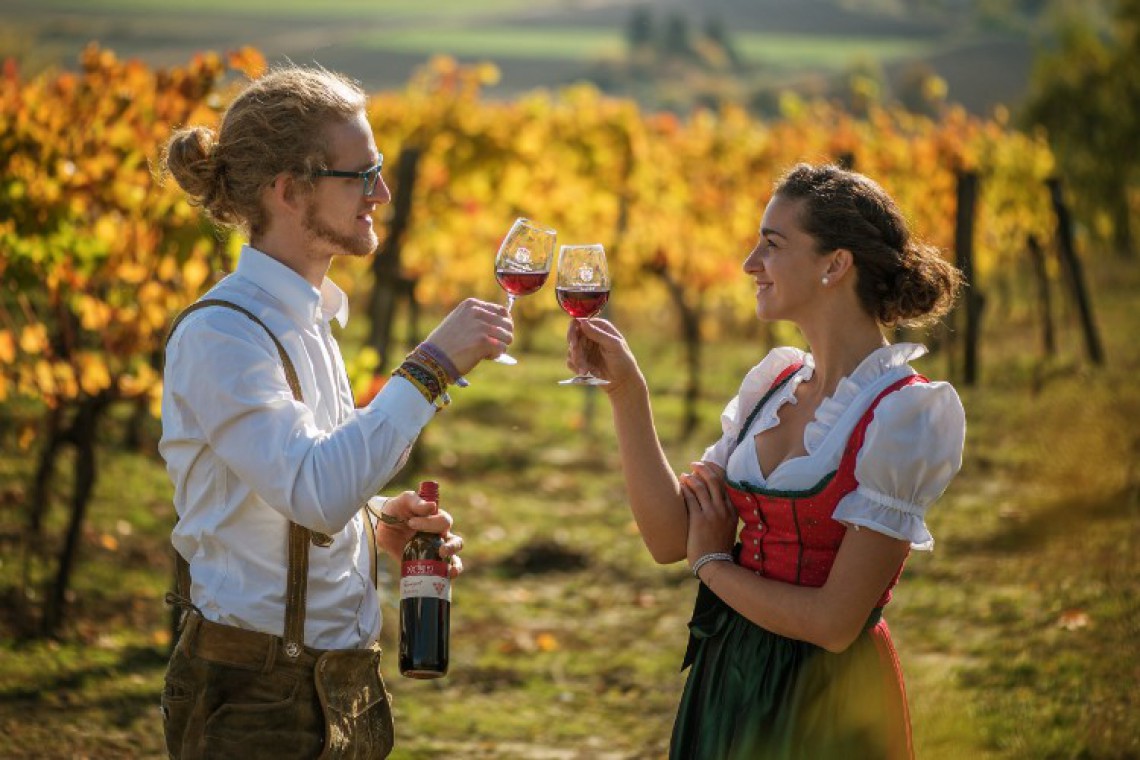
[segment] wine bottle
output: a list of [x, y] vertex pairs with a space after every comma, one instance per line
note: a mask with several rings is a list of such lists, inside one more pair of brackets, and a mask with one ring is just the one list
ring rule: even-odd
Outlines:
[[[402, 675], [409, 678], [426, 679], [443, 677], [448, 671], [451, 596], [450, 563], [441, 557], [442, 537], [435, 533], [417, 532], [405, 546], [402, 557], [400, 591], [399, 669]], [[418, 492], [423, 500], [439, 502], [439, 487], [437, 482], [423, 481]]]

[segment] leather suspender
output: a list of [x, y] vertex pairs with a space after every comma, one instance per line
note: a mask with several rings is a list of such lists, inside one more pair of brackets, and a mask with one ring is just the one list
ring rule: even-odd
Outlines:
[[[308, 529], [290, 520], [288, 540], [288, 562], [284, 635], [284, 648], [287, 656], [294, 658], [300, 655], [304, 646], [304, 627], [306, 611], [307, 579], [310, 542], [326, 548], [333, 540], [326, 534]], [[173, 323], [167, 337], [167, 344], [182, 320], [193, 312], [212, 306], [220, 306], [239, 312], [261, 327], [274, 343], [285, 372], [287, 381], [295, 400], [304, 403], [298, 375], [283, 345], [265, 323], [250, 311], [234, 303], [220, 299], [204, 299], [194, 303], [180, 313]], [[181, 554], [176, 553], [178, 566], [177, 591], [185, 603], [190, 602], [190, 583], [189, 564]], [[368, 514], [364, 509], [364, 521], [373, 535], [369, 544], [371, 571], [373, 586], [377, 585], [377, 550], [374, 530]]]

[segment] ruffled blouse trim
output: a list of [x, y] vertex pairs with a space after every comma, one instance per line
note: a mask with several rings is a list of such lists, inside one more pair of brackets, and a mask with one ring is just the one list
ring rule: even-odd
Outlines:
[[923, 508], [877, 493], [872, 494], [862, 487], [845, 496], [835, 508], [832, 517], [837, 521], [858, 529], [866, 528], [900, 540], [909, 541], [913, 550], [930, 551], [934, 548], [934, 540], [925, 523]]
[[804, 436], [805, 449], [810, 455], [819, 448], [838, 421], [865, 389], [887, 374], [926, 354], [927, 350], [924, 346], [914, 343], [899, 343], [882, 347], [869, 354], [851, 374], [841, 379], [832, 395], [824, 399], [817, 408], [815, 416], [805, 427]]
[[809, 366], [813, 366], [811, 355], [799, 349], [791, 347], [778, 347], [771, 350], [762, 361], [747, 373], [735, 398], [726, 406], [721, 419], [723, 432], [726, 438], [734, 440], [742, 431], [742, 427], [761, 399], [768, 393], [779, 374], [793, 364], [800, 363], [805, 365], [777, 393], [774, 403], [768, 403], [753, 424], [757, 433], [775, 426], [778, 421], [776, 414], [781, 406], [791, 397], [794, 402], [794, 391], [804, 379], [811, 376]]

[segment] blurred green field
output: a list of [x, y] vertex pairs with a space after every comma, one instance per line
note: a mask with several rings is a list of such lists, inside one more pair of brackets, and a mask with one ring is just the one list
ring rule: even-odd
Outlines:
[[[126, 58], [138, 58], [153, 66], [181, 65], [199, 50], [229, 51], [248, 44], [262, 50], [271, 61], [316, 62], [358, 78], [370, 90], [402, 88], [417, 69], [435, 54], [497, 63], [503, 76], [488, 91], [498, 97], [511, 97], [538, 88], [555, 89], [586, 78], [610, 87], [626, 65], [626, 35], [634, 7], [623, 0], [492, 0], [488, 2], [389, 0], [381, 4], [364, 0], [186, 0], [177, 4], [138, 0], [5, 0], [0, 6], [0, 58], [15, 56], [28, 73], [50, 66], [74, 67], [82, 48], [93, 40]], [[748, 89], [780, 87], [817, 91], [824, 81], [856, 69], [864, 72], [881, 70], [892, 80], [907, 70], [931, 70], [947, 80], [951, 98], [982, 114], [1000, 102], [1012, 106], [1023, 96], [1032, 54], [1030, 29], [1040, 11], [1007, 8], [1005, 26], [993, 23], [994, 8], [951, 9], [951, 4], [928, 3], [921, 13], [895, 2], [828, 0], [794, 4], [783, 0], [720, 0], [704, 8], [674, 1], [649, 8], [658, 35], [672, 16], [685, 15], [692, 34], [713, 21], [727, 29], [743, 67], [738, 73], [721, 75]], [[674, 85], [679, 75], [672, 70], [658, 73]]]
[[[969, 422], [965, 466], [930, 518], [936, 551], [912, 556], [888, 613], [906, 674], [920, 759], [1123, 758], [1140, 756], [1140, 714], [1135, 703], [1140, 673], [1140, 472], [1140, 390], [1137, 386], [1140, 270], [1107, 258], [1096, 262], [1091, 280], [1108, 362], [1098, 369], [1085, 362], [1074, 320], [1066, 317], [1056, 358], [1039, 358], [1037, 326], [994, 314], [985, 325], [981, 383], [961, 390]], [[513, 368], [488, 363], [471, 374], [472, 383], [424, 434], [417, 463], [387, 490], [412, 487], [422, 475], [441, 480], [444, 500], [467, 539], [467, 572], [454, 591], [452, 674], [438, 683], [403, 680], [390, 659], [386, 669], [398, 723], [398, 758], [661, 758], [683, 680], [678, 668], [694, 583], [682, 566], [659, 567], [650, 560], [630, 524], [605, 399], [554, 384], [567, 373], [561, 358], [562, 323], [528, 324]], [[172, 571], [166, 536], [173, 519], [168, 482], [156, 456], [122, 451], [120, 428], [110, 428], [75, 582], [72, 624], [62, 642], [16, 641], [24, 553], [20, 529], [31, 458], [7, 431], [0, 442], [0, 757], [161, 758], [158, 701], [170, 620], [161, 600]], [[655, 390], [657, 420], [675, 467], [684, 468], [718, 432], [718, 415], [742, 375], [765, 351], [759, 341], [723, 340], [707, 347], [700, 429], [691, 442], [676, 441], [681, 415], [681, 348], [668, 322], [620, 313]], [[68, 482], [61, 477], [48, 535], [58, 543]], [[922, 361], [921, 371], [945, 378], [953, 366], [945, 354]], [[386, 618], [393, 621], [395, 580], [385, 579]], [[32, 588], [50, 567], [35, 557], [30, 561]], [[384, 631], [391, 652], [394, 629]]]

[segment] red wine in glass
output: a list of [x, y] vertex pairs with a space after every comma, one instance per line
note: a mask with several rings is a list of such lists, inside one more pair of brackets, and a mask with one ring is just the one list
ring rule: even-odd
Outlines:
[[609, 299], [609, 289], [591, 289], [568, 287], [570, 288], [558, 287], [555, 292], [559, 304], [566, 313], [575, 318], [586, 318], [593, 317], [599, 314]]
[[[599, 244], [564, 245], [560, 248], [557, 267], [556, 296], [560, 307], [573, 318], [590, 318], [598, 315], [609, 300], [611, 283], [604, 247]], [[610, 382], [587, 371], [568, 379], [560, 380], [558, 384], [577, 385], [605, 385]]]
[[[495, 272], [497, 281], [507, 294], [507, 310], [509, 314], [516, 298], [537, 292], [549, 276], [556, 238], [556, 231], [536, 224], [525, 218], [518, 218], [501, 244], [495, 259]], [[518, 363], [513, 357], [503, 353], [495, 358], [495, 362], [511, 365]]]
[[502, 288], [511, 296], [518, 297], [529, 295], [534, 293], [541, 289], [548, 277], [549, 272], [520, 272], [500, 269], [496, 271], [496, 278]]

